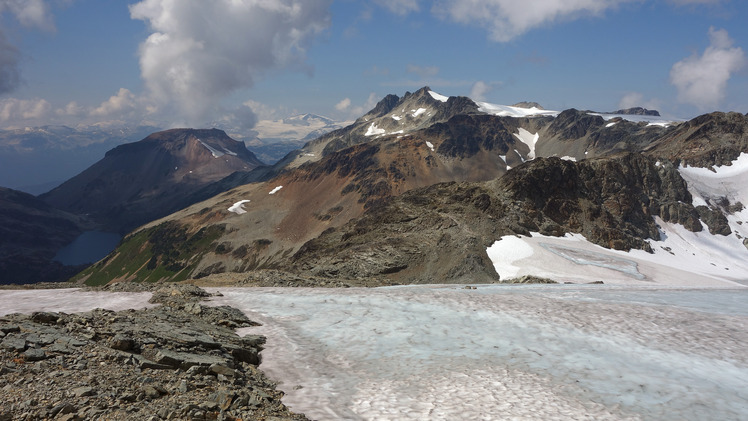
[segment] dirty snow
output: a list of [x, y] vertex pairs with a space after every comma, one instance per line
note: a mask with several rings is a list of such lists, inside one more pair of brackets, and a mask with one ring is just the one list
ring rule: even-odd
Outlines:
[[242, 214], [246, 213], [246, 211], [243, 204], [251, 202], [249, 201], [251, 200], [242, 200], [235, 203], [230, 207], [229, 206], [228, 211], [233, 212], [237, 214]]
[[551, 420], [616, 420], [623, 419], [736, 420], [748, 418], [748, 360], [744, 352], [748, 338], [743, 326], [748, 320], [748, 313], [741, 303], [748, 299], [748, 290], [679, 290], [601, 286], [526, 286], [478, 285], [476, 290], [435, 285], [369, 289], [221, 288], [222, 297], [214, 299], [213, 305], [233, 305], [264, 325], [240, 331], [268, 336], [262, 367], [287, 395], [282, 400], [293, 410], [319, 420], [493, 420], [516, 419]]

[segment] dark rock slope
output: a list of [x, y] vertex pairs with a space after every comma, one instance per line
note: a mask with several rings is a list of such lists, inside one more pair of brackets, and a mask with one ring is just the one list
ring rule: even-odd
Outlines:
[[589, 160], [576, 163], [555, 158], [540, 158], [516, 168], [497, 180], [481, 183], [444, 183], [411, 191], [367, 211], [361, 218], [355, 219], [337, 229], [331, 229], [304, 245], [293, 257], [293, 269], [299, 273], [346, 279], [378, 277], [383, 282], [487, 282], [500, 280], [486, 254], [486, 248], [503, 235], [539, 233], [558, 236], [568, 232], [581, 233], [592, 242], [610, 248], [626, 250], [633, 248], [648, 250], [647, 238], [659, 239], [659, 233], [652, 217], [656, 214], [665, 220], [677, 222], [694, 231], [701, 230], [698, 212], [693, 208], [686, 184], [672, 165], [660, 164], [639, 154], [626, 154], [618, 157]]
[[60, 281], [66, 279], [82, 268], [66, 267], [60, 263], [51, 261], [58, 251], [73, 240], [88, 226], [82, 218], [55, 208], [29, 194], [10, 189], [0, 188], [0, 284], [17, 283], [27, 283], [43, 281]]
[[28, 315], [14, 314], [0, 317], [0, 377], [1, 383], [0, 420], [89, 420], [93, 419], [140, 420], [178, 419], [183, 420], [306, 420], [305, 416], [291, 413], [281, 402], [282, 395], [257, 367], [265, 337], [251, 335], [240, 337], [232, 329], [253, 324], [238, 310], [228, 307], [209, 307], [197, 301], [209, 294], [199, 288], [180, 285], [156, 291], [152, 301], [163, 304], [151, 309], [114, 312], [100, 309], [78, 314], [39, 312]]

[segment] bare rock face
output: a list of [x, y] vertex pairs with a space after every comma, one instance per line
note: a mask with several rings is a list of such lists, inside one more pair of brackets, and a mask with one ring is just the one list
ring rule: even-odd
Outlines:
[[123, 234], [140, 225], [166, 215], [190, 204], [189, 198], [192, 193], [237, 171], [248, 171], [263, 165], [243, 144], [230, 138], [221, 130], [173, 129], [153, 134], [138, 142], [121, 145], [109, 151], [103, 159], [53, 190], [39, 197], [47, 203], [72, 213], [88, 215], [103, 226], [102, 230]]
[[307, 420], [304, 416], [290, 412], [281, 401], [282, 395], [258, 368], [264, 337], [249, 335], [240, 338], [232, 329], [254, 324], [238, 310], [226, 307], [213, 307], [202, 304], [196, 299], [208, 294], [190, 286], [173, 286], [160, 291], [159, 297], [169, 297], [168, 305], [138, 311], [132, 310], [116, 312], [99, 309], [79, 314], [50, 313], [14, 314], [0, 317], [0, 376], [3, 399], [0, 403], [0, 419], [57, 419], [78, 420], [101, 419], [142, 420], [178, 419], [254, 419]]

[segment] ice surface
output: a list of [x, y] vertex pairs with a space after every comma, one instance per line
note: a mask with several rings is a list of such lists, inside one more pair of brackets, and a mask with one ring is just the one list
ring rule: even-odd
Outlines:
[[447, 102], [448, 101], [448, 97], [437, 93], [433, 91], [429, 91], [428, 93], [436, 100], [443, 102]]
[[522, 117], [537, 116], [556, 116], [560, 113], [558, 111], [542, 110], [534, 107], [530, 108], [524, 108], [509, 106], [493, 104], [485, 102], [475, 102], [479, 107], [479, 111], [498, 116]]
[[244, 208], [244, 204], [250, 202], [250, 200], [242, 200], [235, 203], [230, 207], [229, 206], [228, 211], [233, 212], [237, 214], [243, 214], [247, 212]]
[[[223, 295], [212, 303], [236, 306], [264, 326], [242, 331], [269, 336], [261, 367], [287, 392], [283, 401], [293, 409], [318, 420], [397, 420], [618, 419], [740, 420], [748, 418], [748, 358], [744, 352], [748, 339], [743, 325], [748, 321], [748, 311], [742, 304], [748, 297], [748, 290], [683, 290], [598, 286], [478, 286], [474, 291], [452, 286], [419, 286], [371, 289], [219, 289]], [[735, 311], [731, 314], [711, 311], [727, 307]]]
[[47, 311], [71, 313], [90, 311], [96, 308], [102, 308], [117, 311], [128, 309], [138, 309], [156, 306], [147, 302], [152, 296], [151, 292], [135, 293], [120, 293], [89, 291], [84, 291], [77, 289], [49, 289], [47, 290], [0, 290], [0, 316], [13, 313], [30, 313], [36, 311]]

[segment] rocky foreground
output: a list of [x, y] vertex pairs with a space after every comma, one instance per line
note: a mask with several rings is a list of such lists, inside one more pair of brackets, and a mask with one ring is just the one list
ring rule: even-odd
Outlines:
[[199, 288], [188, 285], [174, 285], [155, 291], [151, 302], [162, 304], [150, 309], [115, 312], [101, 309], [75, 314], [37, 312], [30, 315], [15, 314], [0, 316], [0, 420], [33, 420], [44, 419], [67, 420], [107, 419], [116, 420], [248, 420], [307, 420], [305, 416], [290, 412], [281, 401], [283, 394], [258, 368], [264, 337], [251, 335], [240, 337], [234, 332], [235, 328], [256, 325], [238, 310], [230, 307], [210, 307], [198, 302], [209, 294]]

